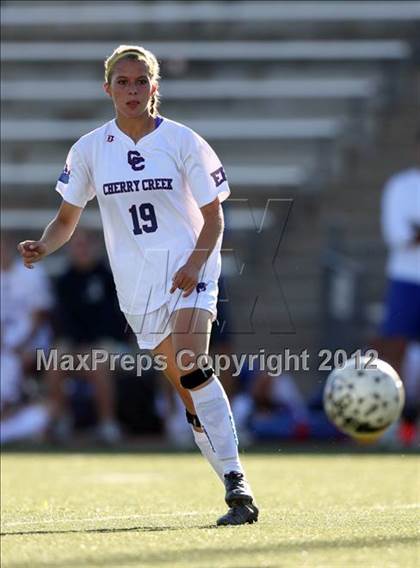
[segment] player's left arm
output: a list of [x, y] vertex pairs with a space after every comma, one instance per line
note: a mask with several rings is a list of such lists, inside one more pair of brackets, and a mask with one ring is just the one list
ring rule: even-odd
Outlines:
[[211, 203], [207, 204], [200, 208], [204, 220], [204, 224], [197, 240], [196, 246], [185, 265], [180, 268], [173, 277], [173, 281], [170, 293], [173, 293], [178, 287], [184, 291], [183, 297], [189, 296], [193, 291], [197, 285], [200, 271], [210, 255], [223, 231], [224, 225], [223, 211], [218, 196]]

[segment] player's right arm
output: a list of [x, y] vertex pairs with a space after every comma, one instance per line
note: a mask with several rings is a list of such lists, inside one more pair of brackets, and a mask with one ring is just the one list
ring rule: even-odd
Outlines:
[[42, 236], [39, 241], [27, 240], [23, 241], [18, 244], [18, 250], [22, 257], [25, 267], [29, 268], [33, 268], [33, 264], [40, 261], [46, 256], [54, 252], [68, 242], [72, 235], [79, 221], [83, 208], [71, 204], [65, 201], [63, 201], [54, 219], [47, 225]]
[[24, 241], [18, 244], [18, 249], [23, 259], [24, 265], [28, 268], [33, 268], [33, 263], [38, 262], [64, 245], [71, 237], [78, 223], [81, 214], [88, 201], [95, 197], [95, 190], [92, 184], [91, 166], [89, 166], [89, 149], [92, 142], [92, 137], [83, 137], [72, 146], [67, 157], [65, 167], [58, 180], [55, 189], [64, 198], [56, 216], [47, 226], [39, 241]]

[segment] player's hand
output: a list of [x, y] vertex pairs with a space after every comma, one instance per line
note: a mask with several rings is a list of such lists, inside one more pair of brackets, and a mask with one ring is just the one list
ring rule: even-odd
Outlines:
[[40, 241], [35, 241], [27, 240], [19, 243], [17, 248], [22, 257], [25, 267], [31, 269], [33, 268], [33, 264], [40, 261], [45, 257], [47, 250], [46, 245]]
[[183, 266], [175, 273], [170, 291], [171, 295], [177, 288], [183, 290], [182, 297], [187, 297], [193, 292], [197, 285], [198, 281], [199, 273], [200, 269], [195, 265], [187, 263]]

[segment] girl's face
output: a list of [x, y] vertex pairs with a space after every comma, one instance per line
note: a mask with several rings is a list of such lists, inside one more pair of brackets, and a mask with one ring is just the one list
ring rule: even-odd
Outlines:
[[112, 71], [110, 82], [104, 84], [104, 91], [112, 98], [116, 111], [117, 117], [122, 116], [128, 118], [136, 118], [142, 115], [147, 109], [150, 98], [156, 90], [157, 86], [151, 82], [147, 66], [145, 62], [131, 59], [122, 59], [116, 63]]

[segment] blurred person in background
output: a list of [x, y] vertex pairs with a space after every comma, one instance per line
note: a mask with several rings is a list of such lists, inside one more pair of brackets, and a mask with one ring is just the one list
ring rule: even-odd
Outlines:
[[[124, 331], [126, 325], [118, 307], [112, 274], [105, 262], [99, 255], [99, 244], [95, 235], [79, 228], [68, 245], [69, 256], [68, 265], [57, 280], [55, 288], [57, 301], [56, 314], [58, 329], [58, 345], [61, 353], [88, 353], [93, 349], [103, 349], [108, 352], [118, 352], [120, 345], [126, 337]], [[106, 364], [104, 363], [89, 371], [82, 371], [78, 374], [91, 384], [98, 422], [97, 437], [99, 441], [110, 444], [117, 443], [120, 439], [120, 429], [115, 416], [115, 387], [113, 377]], [[69, 438], [72, 430], [72, 418], [68, 406], [68, 399], [65, 380], [69, 373], [61, 370], [49, 370], [49, 379], [54, 411], [55, 423], [51, 431], [53, 437], [62, 442]]]
[[419, 355], [420, 345], [420, 127], [416, 133], [415, 159], [412, 167], [395, 174], [387, 182], [384, 188], [382, 200], [382, 228], [384, 239], [389, 251], [387, 270], [388, 283], [385, 304], [385, 315], [380, 337], [376, 346], [380, 357], [391, 364], [401, 376], [406, 390], [406, 402], [400, 427], [399, 436], [402, 443], [409, 445], [416, 441], [416, 425], [420, 410], [420, 359]]
[[223, 483], [228, 512], [217, 520], [217, 525], [241, 525], [258, 521], [258, 511], [238, 453], [238, 441], [229, 402], [222, 385], [209, 364], [203, 365], [208, 356], [212, 322], [215, 318], [221, 262], [220, 251], [224, 227], [222, 203], [231, 193], [224, 169], [217, 155], [207, 142], [187, 126], [158, 115], [160, 67], [155, 55], [142, 46], [120, 46], [106, 59], [104, 89], [114, 104], [116, 117], [78, 140], [71, 149], [56, 188], [63, 200], [57, 215], [47, 227], [39, 241], [24, 241], [17, 245], [27, 268], [64, 245], [71, 237], [88, 201], [98, 197], [106, 244], [121, 309], [136, 336], [140, 348], [148, 350], [166, 361], [165, 374], [184, 402], [197, 446]]
[[258, 437], [267, 439], [283, 437], [302, 440], [307, 438], [309, 434], [309, 415], [305, 401], [297, 386], [293, 375], [289, 373], [283, 373], [278, 376], [272, 376], [265, 372], [261, 372], [253, 385], [252, 392], [255, 408], [252, 424], [253, 430]]
[[[48, 349], [51, 340], [50, 311], [53, 304], [49, 280], [42, 266], [33, 271], [27, 271], [13, 254], [14, 245], [6, 234], [2, 232], [0, 241], [1, 271], [1, 310], [0, 314], [1, 328], [1, 346], [0, 361], [1, 365], [0, 386], [0, 427], [2, 444], [23, 439], [38, 437], [43, 434], [49, 420], [49, 407], [42, 402], [31, 400], [28, 395], [28, 375], [35, 375], [36, 361], [36, 349]], [[36, 387], [38, 394], [42, 392], [43, 386], [42, 376]]]
[[309, 434], [309, 415], [305, 401], [296, 384], [294, 377], [289, 372], [274, 376], [265, 371], [246, 372], [242, 380], [244, 388], [233, 399], [233, 412], [238, 425], [238, 429], [248, 442], [253, 439], [266, 440], [272, 440], [283, 438], [298, 440], [305, 440]]

